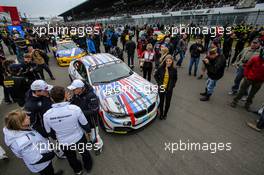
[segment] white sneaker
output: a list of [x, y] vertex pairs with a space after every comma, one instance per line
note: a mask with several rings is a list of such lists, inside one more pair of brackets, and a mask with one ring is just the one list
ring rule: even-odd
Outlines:
[[241, 99], [241, 101], [246, 101], [248, 96], [243, 96]]
[[8, 158], [8, 156], [4, 154], [5, 155], [0, 156], [0, 160], [7, 160]]
[[228, 95], [234, 95], [238, 93], [234, 91], [230, 91], [229, 93], [228, 91]]
[[83, 175], [83, 171], [81, 171], [79, 172], [74, 174], [79, 175]]

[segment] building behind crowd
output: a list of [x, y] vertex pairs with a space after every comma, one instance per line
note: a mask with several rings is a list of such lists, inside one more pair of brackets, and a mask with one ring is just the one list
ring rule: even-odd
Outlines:
[[96, 22], [116, 24], [132, 24], [136, 25], [151, 24], [155, 24], [159, 23], [164, 24], [188, 24], [192, 23], [204, 25], [215, 25], [236, 24], [243, 22], [255, 25], [264, 25], [264, 1], [262, 0], [257, 1], [251, 0], [246, 1], [244, 0], [231, 0], [209, 1], [204, 0], [200, 1], [194, 0], [189, 1], [155, 0], [139, 0], [135, 1], [127, 0], [116, 0], [112, 1], [100, 0], [89, 0], [59, 15], [63, 17], [65, 22], [92, 23]]

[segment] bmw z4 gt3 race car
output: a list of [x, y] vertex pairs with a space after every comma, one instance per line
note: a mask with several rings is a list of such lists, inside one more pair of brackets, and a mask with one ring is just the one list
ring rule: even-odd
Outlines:
[[66, 41], [61, 41], [57, 42], [57, 47], [54, 48], [55, 53], [58, 65], [61, 66], [69, 66], [69, 65], [73, 58], [80, 58], [86, 55], [86, 52], [82, 49], [77, 46], [72, 40], [64, 40]]
[[151, 122], [156, 116], [158, 112], [159, 99], [158, 92], [158, 87], [154, 85], [130, 69], [124, 62], [110, 54], [104, 53], [99, 54], [88, 55], [79, 59], [76, 59], [71, 62], [69, 68], [69, 75], [71, 80], [77, 79], [81, 79], [92, 85], [100, 101], [100, 121], [103, 127], [107, 132], [122, 133], [126, 133], [132, 130], [135, 130], [140, 128]]

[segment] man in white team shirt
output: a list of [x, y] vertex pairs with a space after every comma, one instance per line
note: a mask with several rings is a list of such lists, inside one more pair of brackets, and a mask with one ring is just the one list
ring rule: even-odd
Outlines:
[[50, 92], [50, 96], [53, 102], [52, 108], [47, 111], [44, 115], [44, 124], [47, 134], [54, 130], [58, 141], [62, 149], [65, 154], [70, 165], [75, 173], [75, 174], [79, 175], [83, 173], [82, 166], [81, 162], [77, 159], [76, 154], [76, 148], [77, 148], [82, 157], [83, 165], [87, 172], [90, 172], [92, 167], [92, 159], [88, 149], [87, 151], [87, 140], [84, 133], [90, 133], [90, 127], [87, 120], [79, 107], [75, 105], [71, 105], [70, 103], [65, 101], [66, 100], [65, 89], [59, 86], [55, 86]]

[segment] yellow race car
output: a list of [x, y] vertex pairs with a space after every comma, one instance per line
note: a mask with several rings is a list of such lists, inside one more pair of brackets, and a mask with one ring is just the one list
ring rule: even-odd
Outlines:
[[162, 31], [157, 30], [153, 32], [153, 35], [157, 35], [157, 40], [159, 41], [163, 41], [166, 35], [161, 32]]
[[57, 42], [57, 45], [53, 50], [55, 53], [57, 61], [59, 66], [69, 66], [70, 62], [75, 58], [80, 58], [86, 55], [87, 54], [86, 51], [78, 47], [76, 43], [75, 43], [71, 40], [65, 40]]

